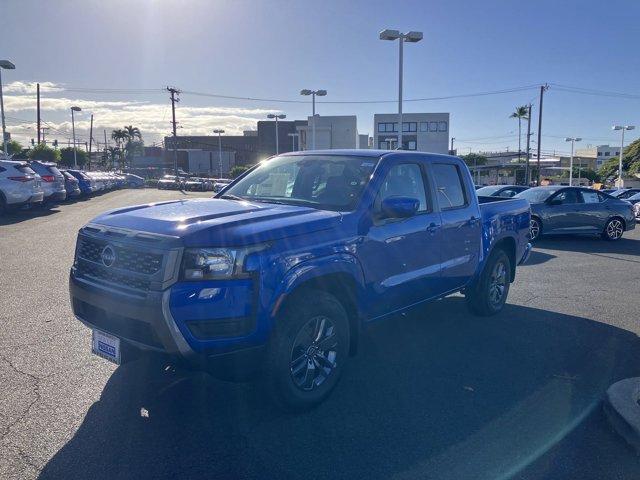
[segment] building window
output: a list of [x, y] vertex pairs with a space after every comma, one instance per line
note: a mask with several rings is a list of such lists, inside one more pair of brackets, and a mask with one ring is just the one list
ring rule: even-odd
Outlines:
[[429, 131], [432, 132], [437, 132], [438, 130], [438, 122], [429, 122]]
[[420, 132], [427, 132], [428, 130], [428, 122], [420, 122]]
[[397, 122], [392, 122], [394, 123], [387, 123], [387, 131], [390, 132], [397, 132], [398, 125]]
[[403, 122], [403, 132], [416, 132], [417, 130], [417, 123], [415, 122]]
[[604, 152], [604, 156], [609, 156], [610, 154], [610, 152], [606, 151], [608, 152]]
[[602, 156], [602, 152], [597, 152], [597, 156]]
[[408, 144], [408, 150], [416, 150], [416, 141], [409, 141]]
[[441, 121], [439, 122], [438, 123], [438, 131], [441, 132], [447, 132], [447, 122], [445, 121]]
[[386, 124], [384, 123], [379, 123], [378, 126], [378, 132], [386, 132]]

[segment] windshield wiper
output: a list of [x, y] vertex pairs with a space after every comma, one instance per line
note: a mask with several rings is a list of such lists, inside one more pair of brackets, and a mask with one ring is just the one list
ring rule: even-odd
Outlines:
[[246, 201], [246, 199], [232, 194], [224, 194], [215, 198], [225, 199], [229, 199], [239, 201]]

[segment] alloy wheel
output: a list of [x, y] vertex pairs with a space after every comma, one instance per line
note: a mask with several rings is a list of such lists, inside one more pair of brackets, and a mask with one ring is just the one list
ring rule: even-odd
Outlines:
[[538, 221], [534, 219], [531, 219], [530, 224], [530, 240], [536, 240], [540, 233], [540, 226]]
[[507, 284], [507, 271], [506, 266], [501, 260], [494, 265], [492, 270], [489, 285], [489, 300], [493, 306], [498, 306], [503, 300]]
[[617, 219], [612, 219], [607, 225], [606, 232], [607, 236], [612, 240], [616, 240], [622, 237], [624, 229], [623, 225], [621, 221]]
[[295, 338], [291, 352], [290, 361], [290, 368], [291, 376], [296, 387], [304, 391], [311, 391], [322, 384], [334, 371], [337, 365], [338, 338], [334, 324], [327, 316], [319, 316], [313, 318], [301, 327]]

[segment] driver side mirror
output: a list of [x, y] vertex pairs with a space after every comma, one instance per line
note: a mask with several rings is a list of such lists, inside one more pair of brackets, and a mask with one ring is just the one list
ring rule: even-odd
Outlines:
[[381, 206], [381, 210], [384, 218], [408, 218], [415, 215], [418, 212], [420, 203], [419, 200], [414, 198], [401, 196], [393, 196], [383, 199]]

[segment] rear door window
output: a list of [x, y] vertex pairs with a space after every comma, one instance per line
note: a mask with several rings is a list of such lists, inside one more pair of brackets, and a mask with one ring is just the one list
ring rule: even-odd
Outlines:
[[582, 197], [583, 202], [588, 204], [593, 203], [599, 203], [601, 202], [600, 195], [595, 191], [584, 191], [584, 190], [580, 192]]
[[435, 163], [432, 166], [433, 174], [437, 190], [437, 198], [441, 209], [444, 210], [462, 207], [467, 204], [467, 197], [459, 167], [453, 164]]
[[52, 174], [56, 176], [63, 176], [61, 172], [54, 166], [46, 166], [47, 170]]

